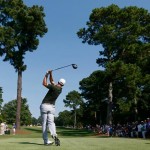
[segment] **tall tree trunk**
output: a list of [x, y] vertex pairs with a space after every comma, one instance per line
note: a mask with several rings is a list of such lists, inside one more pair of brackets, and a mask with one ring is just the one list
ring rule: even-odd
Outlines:
[[95, 110], [94, 114], [95, 122], [97, 119], [97, 112]]
[[112, 124], [112, 101], [113, 97], [112, 90], [113, 92], [112, 82], [110, 82], [109, 85], [109, 92], [108, 99], [107, 112], [107, 124], [110, 125]]
[[74, 128], [76, 128], [76, 109], [73, 111], [75, 111], [74, 116]]
[[134, 116], [134, 120], [137, 121], [138, 112], [137, 107], [137, 99], [135, 95], [134, 97], [134, 109], [135, 115]]
[[22, 89], [22, 71], [20, 70], [18, 70], [18, 74], [17, 89], [17, 105], [16, 120], [16, 128], [19, 129], [20, 129], [20, 121], [21, 107], [21, 103], [22, 97], [21, 99]]
[[1, 115], [2, 105], [3, 100], [2, 96], [3, 90], [2, 92], [2, 87], [0, 87], [0, 113]]

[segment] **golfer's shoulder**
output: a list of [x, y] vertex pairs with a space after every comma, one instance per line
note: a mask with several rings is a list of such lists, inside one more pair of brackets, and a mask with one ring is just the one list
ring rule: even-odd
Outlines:
[[53, 81], [51, 81], [51, 85], [55, 85], [54, 86], [57, 84]]
[[55, 88], [57, 85], [55, 84], [48, 84], [46, 87], [49, 89]]

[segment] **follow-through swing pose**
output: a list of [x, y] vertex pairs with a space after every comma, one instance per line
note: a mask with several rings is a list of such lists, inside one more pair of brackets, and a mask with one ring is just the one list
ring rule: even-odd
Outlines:
[[[48, 71], [44, 77], [43, 81], [43, 85], [47, 88], [48, 88], [48, 91], [42, 102], [41, 106], [40, 107], [41, 114], [42, 120], [42, 129], [44, 144], [46, 145], [50, 145], [54, 143], [53, 141], [48, 140], [47, 128], [47, 126], [49, 130], [51, 134], [51, 135], [55, 142], [55, 144], [56, 146], [60, 146], [60, 141], [57, 136], [55, 123], [54, 122], [55, 106], [55, 102], [57, 98], [60, 94], [62, 92], [62, 88], [64, 85], [66, 81], [64, 79], [60, 79], [56, 85], [53, 79], [52, 72], [51, 70], [49, 71]], [[48, 76], [49, 76], [50, 84], [47, 83]]]

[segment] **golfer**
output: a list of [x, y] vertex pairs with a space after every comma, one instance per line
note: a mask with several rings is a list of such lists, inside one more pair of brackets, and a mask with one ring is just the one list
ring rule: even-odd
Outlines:
[[[60, 145], [60, 142], [57, 136], [56, 131], [56, 127], [54, 122], [55, 106], [55, 102], [57, 98], [60, 94], [62, 92], [62, 88], [64, 85], [66, 81], [64, 79], [60, 79], [56, 85], [53, 79], [52, 72], [51, 70], [49, 71], [48, 71], [44, 77], [43, 81], [43, 85], [48, 89], [48, 91], [42, 102], [41, 106], [40, 107], [41, 114], [42, 120], [42, 131], [43, 135], [44, 145], [50, 145], [54, 143], [54, 142], [48, 140], [47, 128], [47, 126], [49, 130], [53, 139], [54, 139], [55, 143], [56, 146]], [[49, 76], [50, 84], [47, 83], [48, 76]]]

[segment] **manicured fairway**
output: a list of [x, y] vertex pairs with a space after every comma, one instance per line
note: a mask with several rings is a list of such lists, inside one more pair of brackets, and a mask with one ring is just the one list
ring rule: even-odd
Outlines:
[[[23, 134], [15, 135], [8, 135], [0, 136], [0, 150], [48, 150], [46, 149], [53, 150], [148, 150], [150, 147], [150, 140], [137, 139], [125, 138], [113, 138], [103, 137], [91, 135], [91, 133], [87, 134], [87, 133], [76, 130], [68, 130], [62, 129], [64, 130], [60, 130], [59, 129], [60, 133], [61, 146], [57, 146], [53, 145], [49, 146], [44, 146], [43, 143], [41, 136], [41, 129], [32, 128], [31, 127], [30, 132], [24, 132]], [[71, 133], [71, 136], [64, 136], [65, 132], [66, 130], [66, 133]], [[74, 133], [78, 132], [77, 133], [77, 134]]]

